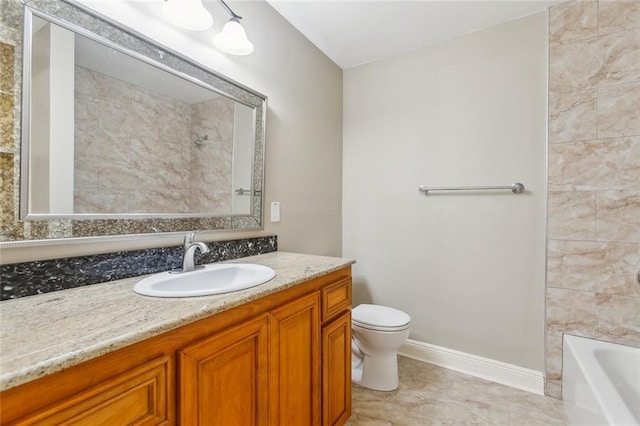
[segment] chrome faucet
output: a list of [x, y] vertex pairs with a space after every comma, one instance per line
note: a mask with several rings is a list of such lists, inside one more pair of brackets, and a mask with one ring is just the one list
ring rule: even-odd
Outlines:
[[196, 249], [200, 249], [201, 255], [210, 252], [209, 247], [205, 243], [201, 242], [194, 242], [195, 236], [195, 232], [190, 232], [185, 235], [184, 242], [183, 266], [181, 271], [176, 272], [189, 272], [198, 269], [202, 268], [203, 266], [195, 267], [195, 253]]

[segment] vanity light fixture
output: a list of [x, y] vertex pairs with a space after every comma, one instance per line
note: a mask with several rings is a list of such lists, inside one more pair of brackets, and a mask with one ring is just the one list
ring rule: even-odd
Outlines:
[[162, 9], [163, 13], [167, 19], [175, 25], [181, 28], [193, 31], [202, 31], [211, 27], [213, 23], [213, 19], [210, 13], [204, 7], [201, 0], [165, 0]]
[[[202, 31], [211, 27], [213, 23], [213, 19], [211, 15], [205, 8], [201, 0], [165, 0], [162, 9], [165, 16], [171, 23], [181, 28], [194, 31]], [[228, 6], [224, 0], [218, 0], [231, 16], [229, 20], [225, 25], [220, 33], [214, 36], [213, 41], [214, 45], [220, 50], [227, 53], [235, 55], [248, 55], [252, 53], [254, 49], [252, 42], [247, 38], [246, 33], [239, 21], [243, 18], [238, 15]]]
[[224, 52], [235, 55], [248, 55], [252, 53], [254, 49], [252, 42], [247, 38], [246, 33], [240, 22], [242, 17], [233, 12], [230, 7], [226, 4], [224, 0], [218, 0], [224, 7], [231, 16], [230, 20], [225, 25], [222, 31], [213, 38], [214, 45], [219, 49]]

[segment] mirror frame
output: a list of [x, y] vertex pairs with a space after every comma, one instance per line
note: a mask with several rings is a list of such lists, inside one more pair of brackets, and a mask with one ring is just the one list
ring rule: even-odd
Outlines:
[[[58, 238], [91, 237], [168, 232], [227, 230], [263, 230], [263, 199], [265, 132], [267, 97], [219, 74], [144, 36], [74, 1], [22, 0], [24, 7], [22, 105], [22, 123], [20, 179], [20, 220], [29, 223], [30, 233], [24, 235], [24, 240]], [[254, 111], [254, 139], [251, 204], [250, 214], [205, 214], [198, 213], [152, 214], [75, 214], [71, 215], [31, 214], [27, 212], [28, 196], [29, 121], [31, 53], [31, 32], [33, 15], [41, 18], [105, 45], [249, 107]]]

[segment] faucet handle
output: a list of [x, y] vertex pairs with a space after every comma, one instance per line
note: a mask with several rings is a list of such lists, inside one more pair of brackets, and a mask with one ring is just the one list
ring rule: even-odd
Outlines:
[[195, 232], [190, 232], [186, 234], [184, 238], [184, 249], [185, 251], [192, 245], [195, 240]]

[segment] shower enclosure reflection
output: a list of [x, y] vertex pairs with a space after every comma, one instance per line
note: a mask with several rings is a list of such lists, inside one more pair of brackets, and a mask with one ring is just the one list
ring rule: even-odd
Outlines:
[[26, 210], [29, 216], [65, 217], [76, 215], [105, 218], [126, 216], [151, 217], [173, 214], [184, 216], [247, 214], [251, 212], [251, 191], [236, 191], [241, 188], [252, 188], [253, 152], [255, 137], [255, 109], [177, 75], [34, 15], [32, 29], [28, 163], [28, 193]]

